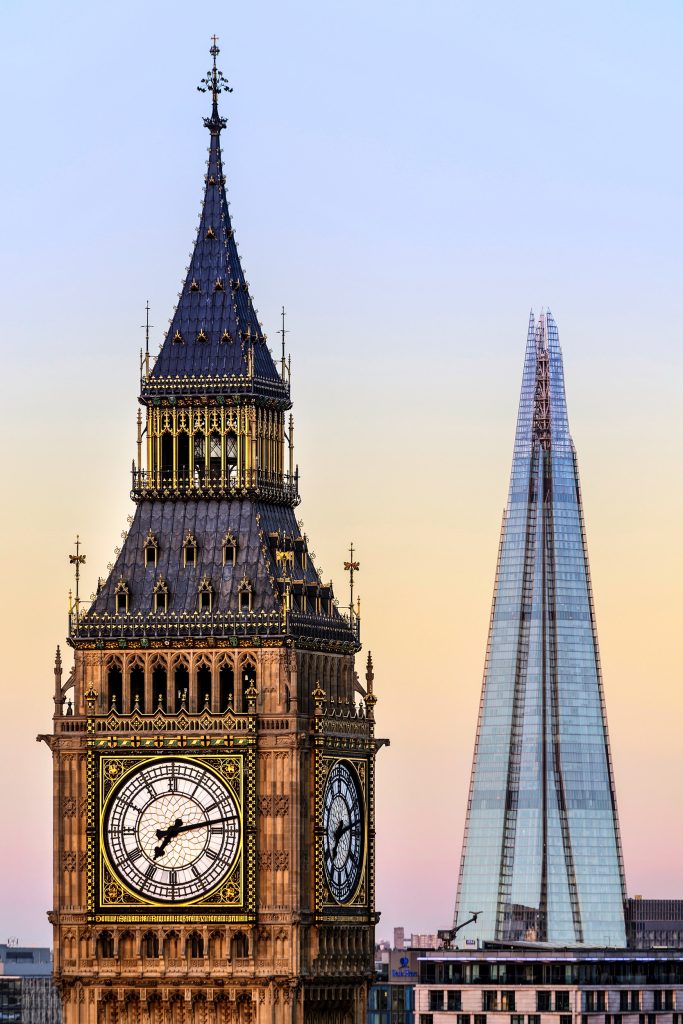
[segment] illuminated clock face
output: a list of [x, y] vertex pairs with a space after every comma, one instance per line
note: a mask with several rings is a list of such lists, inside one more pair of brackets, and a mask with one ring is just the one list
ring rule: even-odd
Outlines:
[[123, 883], [136, 893], [151, 901], [182, 903], [200, 898], [219, 884], [229, 871], [239, 851], [241, 830], [239, 812], [232, 794], [219, 778], [199, 763], [179, 758], [152, 760], [127, 776], [108, 802], [103, 820], [103, 835], [111, 864]]
[[345, 763], [341, 761], [334, 764], [327, 778], [324, 794], [323, 815], [324, 834], [323, 845], [325, 871], [330, 892], [339, 903], [347, 902], [356, 890], [362, 869], [364, 846], [364, 816], [360, 788], [355, 772]]

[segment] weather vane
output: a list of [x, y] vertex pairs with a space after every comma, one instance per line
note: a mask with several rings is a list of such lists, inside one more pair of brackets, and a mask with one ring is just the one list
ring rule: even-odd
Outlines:
[[283, 381], [285, 378], [286, 357], [285, 348], [285, 337], [288, 332], [285, 327], [285, 322], [286, 312], [283, 304], [281, 313], [282, 323], [282, 328], [277, 332], [281, 335], [282, 345], [282, 367], [281, 374]]
[[78, 619], [80, 609], [79, 588], [80, 570], [80, 566], [85, 563], [86, 559], [85, 555], [80, 554], [80, 542], [79, 535], [77, 535], [75, 543], [77, 553], [69, 555], [70, 564], [75, 565], [75, 601], [76, 615]]
[[199, 92], [212, 92], [212, 117], [203, 119], [205, 126], [216, 132], [227, 125], [226, 119], [219, 116], [218, 111], [218, 95], [222, 92], [230, 93], [233, 91], [224, 75], [217, 67], [217, 57], [220, 52], [218, 45], [218, 37], [214, 34], [212, 38], [212, 45], [209, 51], [213, 59], [213, 65], [197, 87]]
[[354, 546], [352, 541], [349, 549], [350, 559], [344, 562], [344, 570], [349, 572], [350, 598], [350, 603], [349, 607], [350, 613], [350, 622], [353, 623], [354, 609], [353, 595], [354, 585], [354, 573], [359, 571], [360, 566], [359, 562], [354, 560]]
[[149, 377], [149, 336], [150, 328], [154, 326], [149, 324], [149, 319], [150, 305], [147, 299], [145, 308], [146, 312], [146, 321], [145, 325], [141, 325], [142, 329], [145, 329], [145, 375]]

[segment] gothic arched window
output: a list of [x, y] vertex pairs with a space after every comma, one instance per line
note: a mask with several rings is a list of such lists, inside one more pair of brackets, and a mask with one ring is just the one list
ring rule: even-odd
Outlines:
[[157, 934], [151, 931], [146, 933], [142, 936], [141, 943], [141, 956], [146, 959], [157, 958], [159, 955], [159, 940]]
[[167, 692], [167, 673], [165, 665], [161, 664], [157, 664], [154, 668], [152, 674], [152, 711], [162, 710], [166, 710]]
[[253, 591], [251, 581], [244, 575], [238, 587], [238, 605], [240, 613], [247, 613], [252, 611], [252, 601]]
[[203, 937], [197, 932], [193, 932], [187, 937], [186, 948], [186, 955], [192, 958], [199, 958], [203, 957], [204, 949]]
[[200, 612], [211, 612], [213, 607], [213, 601], [214, 591], [210, 579], [205, 575], [200, 582], [198, 589], [198, 608]]
[[153, 610], [155, 613], [160, 612], [166, 613], [168, 610], [169, 588], [165, 580], [162, 575], [157, 581], [153, 589]]
[[225, 452], [226, 456], [225, 461], [225, 468], [227, 482], [229, 486], [235, 485], [237, 481], [237, 467], [238, 459], [237, 438], [234, 432], [231, 431], [226, 434], [225, 441]]
[[195, 566], [197, 561], [197, 542], [194, 536], [190, 530], [188, 530], [183, 542], [183, 562], [184, 566]]
[[99, 932], [96, 945], [96, 949], [97, 957], [101, 959], [112, 959], [114, 956], [114, 941], [112, 933], [108, 931]]
[[137, 664], [130, 668], [130, 693], [133, 706], [137, 703], [137, 710], [145, 712], [145, 679], [144, 666]]
[[161, 438], [161, 464], [162, 484], [169, 485], [173, 483], [173, 450], [174, 442], [173, 435], [169, 432], [164, 432]]
[[225, 663], [220, 667], [219, 674], [219, 705], [218, 710], [221, 714], [226, 711], [229, 705], [234, 705], [234, 671], [232, 665]]
[[237, 932], [232, 938], [230, 948], [232, 959], [246, 959], [249, 955], [249, 946], [247, 936], [242, 932]]
[[189, 482], [189, 464], [190, 440], [187, 432], [182, 430], [178, 433], [177, 442], [177, 463], [179, 484], [182, 486], [187, 486]]
[[223, 560], [223, 565], [230, 565], [234, 566], [236, 562], [237, 547], [237, 543], [235, 538], [231, 531], [228, 531], [224, 537], [222, 546]]
[[122, 576], [114, 589], [116, 614], [127, 614], [129, 609], [129, 601], [130, 593], [128, 585]]
[[209, 436], [209, 472], [211, 481], [219, 481], [221, 476], [221, 438], [220, 434], [216, 432], [212, 432]]
[[211, 703], [212, 681], [212, 675], [210, 666], [206, 664], [202, 664], [197, 671], [197, 703], [198, 707], [210, 707]]
[[108, 707], [112, 710], [122, 712], [123, 694], [123, 680], [121, 668], [118, 664], [114, 664], [109, 667], [107, 675], [107, 689]]
[[158, 558], [158, 543], [157, 539], [150, 529], [145, 539], [144, 548], [144, 563], [146, 567], [156, 567]]
[[194, 480], [195, 486], [201, 486], [201, 482], [204, 476], [205, 470], [205, 438], [204, 434], [195, 434], [194, 439], [193, 451], [194, 461]]

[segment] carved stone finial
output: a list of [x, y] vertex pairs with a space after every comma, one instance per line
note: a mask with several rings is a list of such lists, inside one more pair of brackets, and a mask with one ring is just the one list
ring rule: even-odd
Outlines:
[[374, 682], [374, 670], [371, 652], [369, 650], [368, 655], [366, 671], [366, 677], [367, 691], [365, 701], [368, 719], [374, 719], [374, 710], [377, 700], [373, 690]]
[[315, 715], [323, 715], [323, 706], [326, 699], [326, 695], [325, 691], [321, 686], [319, 681], [316, 681], [316, 685], [312, 693], [315, 706]]
[[55, 714], [61, 715], [65, 701], [62, 691], [62, 665], [60, 647], [57, 645], [54, 666], [54, 694]]

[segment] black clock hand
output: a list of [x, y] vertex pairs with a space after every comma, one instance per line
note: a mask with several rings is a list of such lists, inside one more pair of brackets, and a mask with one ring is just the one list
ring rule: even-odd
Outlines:
[[176, 819], [174, 824], [175, 825], [166, 830], [157, 830], [156, 834], [158, 839], [162, 839], [162, 844], [154, 849], [154, 860], [161, 856], [175, 834], [177, 834], [175, 830], [182, 826], [182, 819]]
[[182, 833], [237, 819], [237, 815], [232, 815], [206, 821], [184, 825], [181, 819], [177, 819], [172, 826], [165, 830], [157, 830], [156, 835], [158, 839], [162, 839], [161, 845], [155, 848], [154, 855], [154, 859], [158, 859], [163, 853], [171, 840], [175, 838]]
[[346, 824], [340, 821], [335, 831], [334, 838], [334, 844], [332, 854], [332, 860], [335, 860], [338, 847], [342, 836], [351, 829], [351, 822], [346, 823]]

